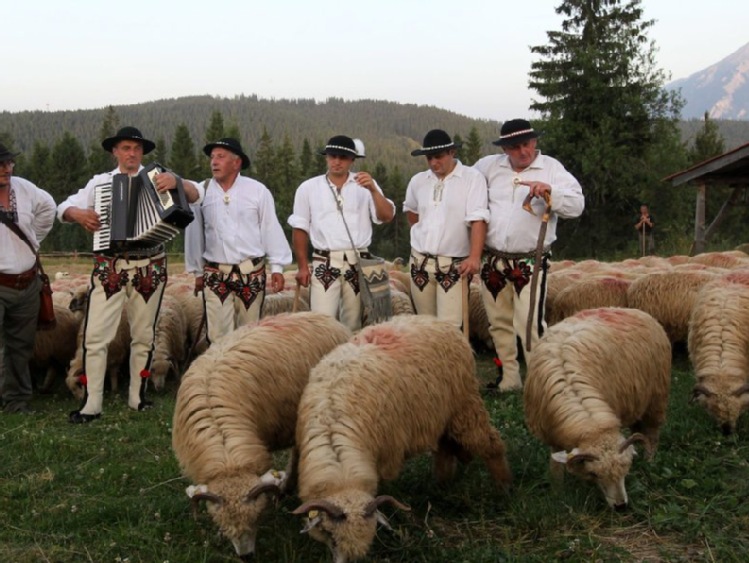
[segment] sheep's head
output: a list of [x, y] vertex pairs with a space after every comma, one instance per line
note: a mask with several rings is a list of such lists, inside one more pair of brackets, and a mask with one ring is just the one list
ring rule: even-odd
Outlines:
[[725, 435], [732, 434], [735, 430], [738, 418], [749, 406], [749, 382], [724, 392], [711, 389], [703, 383], [698, 383], [693, 387], [692, 401], [704, 407], [713, 418], [717, 421]]
[[564, 464], [568, 472], [584, 480], [595, 482], [602, 491], [609, 506], [620, 511], [628, 506], [628, 498], [625, 485], [625, 479], [630, 469], [635, 452], [633, 442], [642, 441], [647, 445], [647, 440], [642, 434], [636, 433], [625, 439], [620, 434], [583, 448], [575, 448], [569, 452], [561, 451], [552, 453], [552, 460]]
[[190, 486], [186, 492], [191, 499], [195, 510], [199, 501], [206, 501], [207, 509], [223, 536], [231, 541], [238, 556], [244, 560], [251, 560], [254, 554], [258, 519], [268, 505], [269, 497], [280, 494], [287, 478], [286, 472], [271, 470], [259, 478], [254, 475], [245, 475], [228, 478], [217, 478], [206, 485]]
[[170, 373], [174, 375], [175, 379], [179, 375], [177, 367], [172, 359], [167, 358], [165, 359], [156, 359], [152, 362], [150, 371], [151, 375], [151, 380], [155, 390], [160, 391], [164, 388], [166, 379]]
[[335, 563], [344, 563], [362, 558], [366, 555], [375, 536], [377, 522], [390, 529], [387, 519], [378, 509], [383, 503], [390, 503], [403, 510], [411, 510], [408, 506], [402, 504], [390, 496], [379, 496], [375, 498], [365, 492], [353, 490], [345, 490], [323, 499], [310, 501], [297, 508], [293, 513], [306, 515], [306, 524], [301, 533], [309, 532], [310, 536], [328, 546], [333, 554]]

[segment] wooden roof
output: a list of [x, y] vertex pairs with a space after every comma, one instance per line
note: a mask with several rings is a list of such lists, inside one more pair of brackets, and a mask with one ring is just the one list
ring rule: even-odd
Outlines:
[[709, 184], [719, 183], [724, 185], [739, 186], [749, 186], [749, 142], [721, 155], [717, 156], [695, 165], [685, 170], [666, 177], [663, 181], [670, 181], [673, 187], [692, 181]]

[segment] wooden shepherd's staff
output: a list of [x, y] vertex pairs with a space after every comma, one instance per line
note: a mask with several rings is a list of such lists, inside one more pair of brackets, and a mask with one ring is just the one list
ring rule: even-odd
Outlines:
[[[544, 192], [543, 197], [546, 203], [541, 223], [537, 245], [535, 250], [533, 270], [531, 279], [529, 312], [527, 321], [526, 332], [526, 351], [531, 352], [531, 340], [533, 325], [533, 321], [535, 310], [535, 300], [538, 282], [539, 269], [541, 265], [543, 257], [545, 238], [551, 211], [551, 195]], [[531, 205], [532, 196], [529, 194], [523, 202], [523, 209], [534, 215], [536, 215]]]

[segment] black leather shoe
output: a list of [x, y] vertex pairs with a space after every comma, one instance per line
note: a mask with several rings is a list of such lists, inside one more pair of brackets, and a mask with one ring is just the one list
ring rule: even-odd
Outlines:
[[95, 414], [85, 414], [78, 411], [72, 411], [69, 416], [69, 422], [73, 424], [83, 424], [88, 423], [101, 417], [101, 413]]
[[138, 407], [138, 411], [143, 411], [151, 409], [154, 405], [152, 401], [146, 400], [142, 400]]

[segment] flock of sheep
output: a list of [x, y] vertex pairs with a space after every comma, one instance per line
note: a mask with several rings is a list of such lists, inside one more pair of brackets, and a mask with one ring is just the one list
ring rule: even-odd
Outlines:
[[[173, 423], [173, 449], [185, 477], [193, 483], [186, 491], [195, 505], [203, 501], [217, 526], [243, 560], [253, 556], [258, 519], [276, 495], [292, 490], [302, 502], [293, 513], [304, 518], [304, 532], [329, 546], [337, 563], [358, 559], [368, 552], [378, 524], [389, 526], [379, 507], [386, 503], [408, 511], [402, 499], [377, 495], [378, 481], [396, 479], [406, 458], [431, 451], [436, 479], [449, 480], [458, 463], [480, 457], [499, 490], [508, 491], [511, 481], [505, 446], [483, 405], [472, 346], [456, 328], [430, 317], [412, 315], [407, 274], [396, 267], [390, 272], [395, 318], [353, 334], [333, 319], [309, 311], [306, 292], [294, 293], [292, 271], [286, 291], [266, 297], [263, 318], [206, 347], [202, 331], [202, 298], [194, 296], [191, 277], [170, 276], [157, 329], [152, 379], [158, 391], [169, 377], [180, 378]], [[528, 358], [524, 389], [525, 418], [530, 431], [551, 448], [551, 476], [558, 478], [564, 470], [598, 485], [610, 507], [621, 508], [629, 503], [624, 482], [639, 442], [649, 458], [657, 449], [659, 430], [665, 421], [670, 386], [672, 343], [687, 343], [695, 373], [694, 400], [705, 407], [726, 433], [735, 430], [738, 417], [749, 404], [749, 255], [736, 251], [666, 258], [650, 257], [616, 263], [563, 261], [554, 264], [547, 280], [547, 317], [551, 326]], [[66, 382], [73, 394], [80, 394], [80, 329], [87, 280], [60, 274], [54, 283], [58, 328], [38, 334], [34, 362], [49, 372], [44, 385], [50, 388], [60, 368], [66, 370]], [[470, 335], [473, 346], [492, 345], [478, 290], [470, 293]], [[127, 319], [123, 317], [118, 335], [109, 350], [109, 373], [113, 387], [128, 352]], [[273, 452], [292, 448], [286, 469], [273, 468]]]

